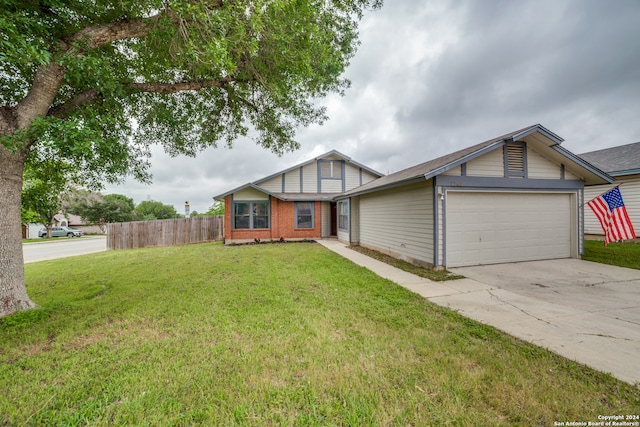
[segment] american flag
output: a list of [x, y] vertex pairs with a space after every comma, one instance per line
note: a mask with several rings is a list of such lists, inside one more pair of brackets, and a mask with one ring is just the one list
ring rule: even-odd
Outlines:
[[609, 243], [613, 241], [632, 239], [636, 237], [636, 235], [629, 217], [620, 192], [618, 186], [611, 190], [592, 200], [588, 204], [598, 219], [603, 229], [605, 236], [605, 246]]

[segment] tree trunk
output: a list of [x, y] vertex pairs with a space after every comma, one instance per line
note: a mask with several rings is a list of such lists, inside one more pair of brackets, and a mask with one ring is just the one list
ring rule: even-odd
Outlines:
[[21, 194], [23, 179], [24, 155], [20, 153], [12, 153], [0, 144], [0, 293], [0, 318], [20, 310], [36, 307], [34, 303], [28, 297], [24, 280], [24, 263], [21, 236]]

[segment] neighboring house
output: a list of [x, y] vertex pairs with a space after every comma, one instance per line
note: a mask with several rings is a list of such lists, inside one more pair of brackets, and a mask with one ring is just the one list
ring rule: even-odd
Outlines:
[[[620, 191], [629, 216], [637, 235], [640, 235], [640, 142], [599, 150], [582, 154], [579, 156], [616, 179], [616, 184], [620, 184]], [[585, 209], [585, 236], [603, 236], [603, 231], [599, 222], [591, 210]], [[610, 189], [613, 185], [597, 185], [585, 187], [585, 200], [589, 201]]]
[[72, 214], [65, 214], [60, 212], [53, 217], [52, 224], [54, 226], [66, 226], [74, 229], [81, 230], [86, 234], [104, 234], [104, 231], [100, 229], [98, 225], [87, 224], [80, 216]]
[[[337, 237], [341, 241], [378, 250], [413, 263], [437, 268], [558, 258], [578, 258], [583, 252], [583, 232], [584, 186], [612, 183], [613, 179], [584, 160], [561, 147], [562, 139], [540, 125], [534, 125], [386, 176], [367, 174], [368, 178], [341, 188], [335, 186], [320, 204], [336, 205]], [[279, 208], [281, 201], [286, 201], [286, 176], [294, 168], [216, 197], [225, 199], [227, 235], [231, 241], [239, 238], [237, 225], [247, 223], [246, 215], [261, 218], [259, 214], [251, 213], [255, 205], [244, 206], [257, 197]], [[279, 230], [284, 230], [282, 217], [258, 219], [268, 228], [276, 223]], [[284, 220], [284, 224], [293, 224], [298, 217], [292, 204]], [[249, 230], [243, 237], [251, 239], [260, 230]], [[333, 235], [323, 223], [321, 237]], [[292, 200], [301, 197], [301, 193], [291, 194]], [[267, 181], [274, 187], [264, 188]], [[282, 232], [284, 239], [289, 238], [289, 234]], [[325, 174], [317, 172], [318, 179]]]
[[247, 184], [213, 198], [225, 202], [225, 243], [233, 243], [259, 240], [278, 240], [282, 238], [288, 240], [318, 239], [337, 235], [339, 217], [335, 197], [345, 192], [382, 176], [379, 172], [358, 163], [338, 151], [333, 150], [325, 154], [254, 182]]
[[52, 226], [59, 227], [70, 227], [69, 221], [61, 210], [58, 214], [54, 215], [53, 219], [52, 220]]

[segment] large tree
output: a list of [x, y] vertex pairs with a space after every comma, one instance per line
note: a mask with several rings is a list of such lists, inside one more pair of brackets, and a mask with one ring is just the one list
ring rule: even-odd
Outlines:
[[231, 146], [236, 138], [250, 134], [258, 144], [277, 153], [298, 148], [293, 138], [296, 128], [325, 120], [324, 110], [315, 104], [313, 99], [344, 90], [349, 83], [340, 77], [357, 46], [357, 24], [364, 10], [380, 6], [380, 0], [0, 0], [0, 201], [0, 316], [35, 306], [26, 294], [20, 236], [20, 198], [25, 160], [31, 155], [70, 162], [80, 169], [81, 184], [116, 181], [126, 174], [148, 181], [147, 160], [150, 144], [161, 144], [169, 154], [194, 154], [203, 148], [221, 143]]

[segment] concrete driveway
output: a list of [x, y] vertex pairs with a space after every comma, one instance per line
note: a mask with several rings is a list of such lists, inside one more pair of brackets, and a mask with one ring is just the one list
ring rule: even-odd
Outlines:
[[613, 375], [618, 378], [640, 386], [640, 271], [573, 259], [564, 259], [470, 267], [452, 268], [452, 272], [466, 276], [461, 282], [469, 283], [468, 291], [428, 297], [431, 301], [451, 308], [470, 318], [492, 325], [512, 335], [552, 350], [564, 356]]

